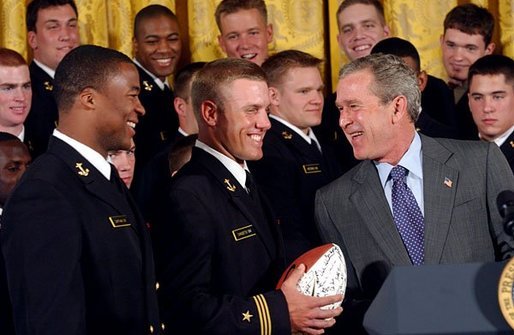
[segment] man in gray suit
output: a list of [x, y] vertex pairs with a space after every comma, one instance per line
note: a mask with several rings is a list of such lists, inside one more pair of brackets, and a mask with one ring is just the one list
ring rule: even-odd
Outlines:
[[[416, 133], [414, 124], [420, 109], [420, 94], [414, 73], [397, 56], [374, 54], [354, 61], [341, 69], [336, 102], [341, 114], [339, 124], [352, 146], [356, 158], [363, 161], [343, 176], [318, 191], [316, 198], [316, 221], [323, 241], [337, 243], [343, 249], [348, 269], [348, 285], [344, 305], [343, 320], [337, 321], [341, 327], [361, 326], [362, 315], [394, 265], [437, 264], [500, 261], [513, 254], [514, 241], [503, 232], [501, 217], [496, 209], [496, 197], [503, 189], [514, 189], [514, 178], [502, 153], [494, 143], [456, 141], [448, 139], [435, 139]], [[393, 181], [390, 175], [399, 168], [407, 172], [403, 180]], [[399, 203], [398, 188], [411, 195], [409, 201]], [[417, 220], [412, 222], [401, 216], [411, 208]]]

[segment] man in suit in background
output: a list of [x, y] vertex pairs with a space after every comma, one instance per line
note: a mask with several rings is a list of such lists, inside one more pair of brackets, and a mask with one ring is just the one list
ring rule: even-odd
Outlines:
[[[4, 206], [8, 197], [28, 167], [31, 160], [30, 154], [25, 144], [21, 142], [19, 138], [10, 133], [0, 132], [0, 230], [1, 228], [1, 217]], [[0, 334], [5, 335], [14, 335], [14, 324], [12, 318], [12, 310], [7, 285], [7, 280], [5, 270], [5, 265], [3, 257], [0, 251], [0, 311]]]
[[215, 13], [216, 22], [220, 32], [218, 39], [219, 44], [221, 48], [229, 57], [245, 59], [260, 65], [268, 58], [268, 44], [272, 42], [273, 36], [273, 30], [272, 26], [268, 21], [267, 9], [264, 0], [222, 0], [217, 7]]
[[446, 16], [444, 22], [444, 32], [440, 39], [444, 67], [449, 78], [448, 85], [453, 91], [456, 111], [455, 119], [459, 138], [469, 140], [474, 140], [478, 139], [478, 131], [476, 126], [473, 121], [468, 102], [468, 71], [470, 66], [479, 58], [493, 53], [496, 45], [492, 42], [492, 38], [494, 27], [494, 17], [487, 9], [471, 3], [467, 3], [454, 7]]
[[0, 48], [0, 131], [9, 133], [18, 137], [21, 141], [25, 141], [25, 132], [24, 123], [31, 107], [32, 92], [29, 69], [25, 60], [20, 54], [13, 50], [5, 48]]
[[314, 221], [314, 198], [316, 190], [338, 177], [342, 172], [333, 150], [320, 142], [312, 128], [320, 124], [322, 115], [324, 86], [319, 67], [321, 60], [306, 53], [295, 50], [286, 50], [273, 55], [261, 65], [266, 73], [270, 90], [270, 116], [271, 128], [266, 134], [263, 145], [263, 158], [249, 163], [250, 168], [263, 192], [267, 196], [282, 228], [287, 265], [305, 252], [321, 243]]
[[469, 89], [468, 96], [470, 109], [475, 123], [479, 132], [479, 137], [483, 140], [496, 143], [500, 148], [506, 157], [513, 172], [514, 172], [514, 60], [506, 56], [498, 55], [489, 55], [483, 57], [478, 60], [470, 67], [468, 75]]
[[[363, 311], [374, 297], [393, 266], [497, 261], [505, 259], [513, 254], [514, 241], [503, 230], [501, 217], [496, 209], [496, 197], [503, 189], [514, 189], [514, 176], [499, 148], [493, 143], [436, 139], [417, 134], [414, 125], [420, 106], [420, 93], [415, 75], [401, 59], [392, 55], [374, 54], [354, 61], [342, 68], [337, 88], [337, 105], [341, 113], [340, 125], [351, 144], [356, 158], [364, 161], [340, 178], [318, 191], [316, 198], [316, 221], [323, 241], [337, 243], [344, 251], [348, 272], [348, 284], [344, 304], [347, 326], [361, 325]], [[346, 325], [340, 319], [337, 325]]]
[[34, 158], [45, 152], [53, 130], [58, 124], [58, 112], [56, 103], [52, 93], [55, 71], [62, 58], [71, 50], [80, 44], [80, 40], [78, 28], [78, 14], [76, 5], [73, 0], [34, 0], [27, 5], [26, 19], [28, 43], [33, 52], [33, 59], [29, 67], [32, 85], [32, 100], [31, 109], [26, 121], [26, 141]]
[[273, 218], [268, 204], [252, 181], [245, 161], [261, 159], [263, 138], [270, 125], [266, 112], [270, 103], [265, 73], [254, 63], [234, 58], [225, 58], [207, 64], [198, 73], [193, 82], [192, 89], [193, 107], [198, 121], [199, 133], [190, 161], [173, 177], [165, 221], [161, 222], [156, 237], [156, 256], [160, 259], [157, 271], [160, 284], [159, 297], [162, 318], [178, 333], [201, 334], [290, 334], [292, 330], [315, 334], [334, 324], [334, 318], [342, 309], [321, 310], [320, 307], [343, 298], [339, 295], [319, 298], [302, 295], [296, 289], [297, 281], [305, 269], [303, 265], [296, 269], [280, 289], [274, 290], [278, 279], [285, 267], [279, 226]]
[[177, 18], [171, 10], [164, 6], [155, 4], [141, 9], [136, 15], [134, 23], [134, 61], [139, 72], [141, 89], [140, 99], [145, 109], [146, 113], [137, 126], [136, 133], [134, 140], [137, 148], [136, 155], [135, 183], [137, 184], [143, 168], [157, 153], [165, 148], [175, 137], [178, 127], [178, 118], [173, 109], [173, 95], [167, 77], [174, 73], [181, 54], [182, 47], [178, 25]]
[[59, 126], [54, 131], [47, 151], [27, 171], [7, 202], [3, 215], [0, 236], [17, 334], [139, 334], [158, 332], [160, 328], [155, 291], [154, 269], [150, 239], [136, 206], [114, 168], [106, 159], [109, 150], [129, 149], [135, 126], [144, 110], [138, 98], [140, 89], [138, 72], [130, 58], [114, 50], [89, 45], [77, 47], [64, 57], [56, 71], [54, 90], [59, 111]]

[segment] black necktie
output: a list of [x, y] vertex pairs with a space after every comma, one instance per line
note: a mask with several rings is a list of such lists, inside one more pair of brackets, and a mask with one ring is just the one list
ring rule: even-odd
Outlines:
[[249, 194], [252, 199], [255, 199], [256, 187], [251, 174], [248, 170], [245, 170], [246, 176], [245, 186], [248, 194]]

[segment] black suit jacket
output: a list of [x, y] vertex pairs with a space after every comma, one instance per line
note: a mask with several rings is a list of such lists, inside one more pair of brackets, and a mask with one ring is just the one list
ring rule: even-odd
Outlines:
[[257, 161], [247, 162], [258, 184], [269, 200], [275, 213], [279, 219], [284, 239], [284, 243], [287, 265], [309, 249], [322, 244], [314, 221], [314, 202], [316, 190], [340, 176], [342, 172], [337, 162], [336, 156], [329, 146], [322, 145], [322, 155], [318, 149], [311, 146], [298, 134], [282, 123], [274, 119], [270, 119], [272, 127], [265, 135], [263, 147], [263, 158]]
[[143, 166], [160, 151], [164, 149], [166, 145], [172, 142], [177, 131], [178, 127], [178, 118], [174, 110], [173, 103], [173, 92], [168, 88], [161, 90], [150, 76], [140, 67], [136, 65], [139, 73], [141, 90], [139, 96], [140, 101], [145, 109], [145, 115], [139, 118], [134, 139], [136, 146], [136, 174], [140, 173]]
[[459, 139], [468, 140], [478, 140], [478, 129], [473, 119], [469, 106], [468, 92], [466, 92], [459, 100], [456, 105], [456, 112], [457, 126], [459, 137]]
[[500, 148], [502, 152], [505, 156], [514, 174], [514, 130], [505, 141], [500, 147]]
[[58, 109], [53, 94], [53, 79], [41, 68], [35, 62], [31, 62], [29, 66], [32, 88], [32, 102], [31, 109], [24, 124], [25, 126], [25, 141], [31, 153], [33, 159], [45, 152], [47, 148], [49, 139], [58, 122]]
[[[289, 315], [285, 298], [280, 290], [273, 290], [280, 273], [285, 267], [282, 255], [282, 245], [277, 223], [273, 219], [263, 198], [263, 206], [256, 204], [221, 162], [200, 148], [193, 148], [192, 158], [173, 178], [167, 212], [167, 220], [158, 225], [159, 232], [155, 235], [161, 267], [157, 271], [160, 284], [159, 297], [162, 318], [178, 334], [272, 334], [291, 334]], [[243, 315], [252, 315], [245, 319]]]
[[[451, 131], [450, 136], [434, 136], [435, 137], [441, 137], [456, 138], [459, 136], [456, 132], [456, 114], [453, 93], [443, 80], [434, 76], [428, 75], [427, 83], [421, 97], [422, 114], [428, 115], [437, 123], [438, 127], [432, 127], [436, 130], [441, 127], [443, 131]], [[431, 133], [424, 132], [427, 136], [433, 136]], [[416, 126], [420, 127], [417, 123]]]
[[41, 156], [27, 171], [7, 202], [2, 219], [1, 239], [17, 334], [143, 334], [148, 332], [151, 326], [154, 332], [160, 330], [156, 297], [152, 253], [149, 236], [132, 199], [123, 184], [119, 190], [75, 150], [63, 141], [52, 137], [47, 153]]
[[14, 325], [12, 317], [12, 307], [10, 301], [5, 270], [5, 265], [3, 257], [0, 252], [0, 334], [5, 335], [14, 335]]

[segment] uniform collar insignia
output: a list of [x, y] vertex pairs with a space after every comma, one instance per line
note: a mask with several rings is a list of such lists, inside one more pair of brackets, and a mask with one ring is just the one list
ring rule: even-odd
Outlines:
[[53, 91], [53, 85], [48, 81], [46, 81], [42, 84], [44, 85], [44, 89], [48, 91]]
[[235, 192], [236, 188], [236, 186], [230, 183], [232, 182], [228, 179], [225, 179], [224, 182], [224, 184], [226, 184], [227, 191], [228, 190], [232, 192]]
[[292, 134], [286, 131], [283, 131], [281, 134], [284, 139], [288, 140], [292, 139], [293, 135], [292, 137]]
[[75, 166], [77, 168], [79, 176], [88, 176], [89, 172], [89, 169], [87, 168], [83, 168], [83, 163], [79, 163], [77, 162]]
[[513, 149], [514, 147], [514, 141], [510, 141], [509, 144], [510, 144]]
[[144, 90], [151, 91], [152, 91], [153, 87], [154, 86], [147, 81], [145, 79], [142, 83], [144, 87]]

